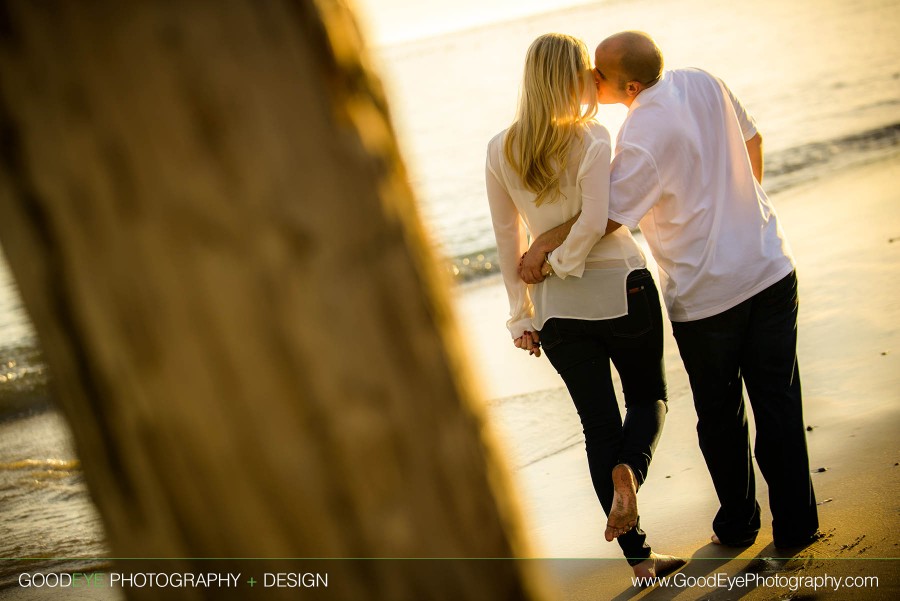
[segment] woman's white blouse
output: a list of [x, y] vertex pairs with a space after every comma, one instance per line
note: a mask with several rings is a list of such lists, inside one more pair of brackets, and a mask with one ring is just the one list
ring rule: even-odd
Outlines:
[[[623, 227], [604, 237], [608, 216], [611, 149], [609, 133], [600, 123], [592, 122], [586, 127], [582, 144], [573, 143], [566, 172], [560, 178], [560, 196], [553, 201], [545, 200], [539, 207], [535, 205], [535, 194], [526, 188], [521, 179], [505, 158], [503, 148], [507, 129], [495, 136], [489, 143], [486, 164], [486, 187], [499, 254], [499, 262], [510, 305], [510, 317], [507, 326], [513, 338], [521, 336], [526, 330], [539, 331], [551, 317], [591, 320], [610, 319], [628, 314], [625, 283], [628, 273], [647, 265], [642, 252], [628, 229]], [[574, 217], [580, 210], [583, 214], [574, 224], [566, 241], [548, 257], [555, 274], [537, 285], [527, 285], [517, 276], [520, 256], [530, 247], [529, 232], [532, 239]]]

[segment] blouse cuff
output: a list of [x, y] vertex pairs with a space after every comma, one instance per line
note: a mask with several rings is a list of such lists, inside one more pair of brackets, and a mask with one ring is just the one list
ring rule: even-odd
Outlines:
[[563, 279], [569, 276], [578, 277], [582, 277], [585, 267], [584, 261], [581, 261], [574, 265], [570, 266], [566, 266], [563, 261], [561, 261], [556, 251], [552, 251], [547, 258], [553, 270], [553, 274]]
[[529, 317], [524, 319], [512, 320], [512, 319], [507, 322], [507, 326], [513, 339], [519, 338], [527, 331], [533, 331], [533, 326], [532, 319]]

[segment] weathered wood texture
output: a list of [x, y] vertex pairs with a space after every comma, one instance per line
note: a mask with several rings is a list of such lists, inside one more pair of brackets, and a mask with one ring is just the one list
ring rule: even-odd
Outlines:
[[[160, 2], [3, 0], [0, 12], [0, 237], [42, 344], [115, 557], [509, 557], [524, 553], [515, 505], [467, 379], [443, 281], [423, 237], [379, 82], [373, 76], [352, 18], [342, 2], [227, 0]], [[327, 599], [520, 599], [540, 596], [530, 571], [515, 562], [391, 562], [357, 562], [321, 594]], [[167, 598], [219, 597], [222, 591], [169, 590]], [[203, 570], [203, 562], [187, 559], [165, 563], [166, 570]], [[130, 590], [134, 598], [159, 596], [159, 590]]]

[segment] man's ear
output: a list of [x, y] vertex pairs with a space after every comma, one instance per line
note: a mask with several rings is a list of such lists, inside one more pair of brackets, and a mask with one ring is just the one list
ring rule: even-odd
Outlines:
[[625, 92], [632, 98], [636, 96], [644, 89], [644, 85], [637, 81], [630, 81], [626, 83]]

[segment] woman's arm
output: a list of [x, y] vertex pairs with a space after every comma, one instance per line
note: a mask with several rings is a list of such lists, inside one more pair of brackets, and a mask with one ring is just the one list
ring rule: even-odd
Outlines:
[[529, 296], [527, 286], [518, 276], [517, 268], [520, 256], [528, 247], [527, 236], [524, 223], [513, 201], [500, 181], [491, 164], [491, 157], [489, 153], [486, 164], [485, 175], [487, 194], [498, 251], [500, 268], [509, 300], [510, 316], [507, 326], [513, 338], [518, 339], [527, 331], [532, 331], [533, 306]]
[[563, 278], [570, 276], [580, 277], [584, 270], [585, 260], [591, 250], [606, 233], [609, 203], [611, 150], [608, 140], [601, 139], [594, 142], [589, 148], [584, 160], [584, 167], [579, 175], [579, 182], [582, 194], [582, 210], [564, 240], [550, 256], [549, 260], [555, 274]]

